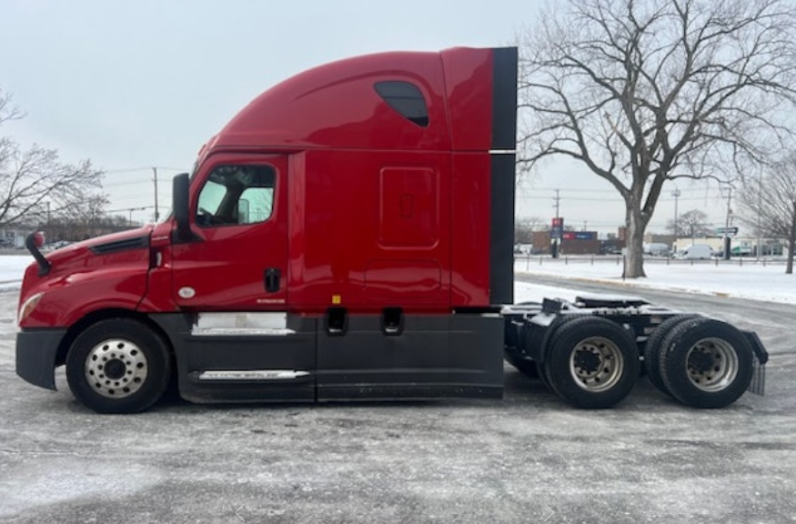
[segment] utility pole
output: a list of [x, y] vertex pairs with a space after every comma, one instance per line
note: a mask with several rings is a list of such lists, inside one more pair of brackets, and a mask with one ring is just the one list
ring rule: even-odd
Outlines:
[[153, 172], [154, 176], [154, 210], [155, 222], [158, 222], [159, 218], [158, 197], [158, 182], [157, 169], [156, 167], [152, 167]]
[[675, 242], [679, 236], [678, 213], [678, 200], [681, 195], [681, 191], [677, 188], [671, 193], [675, 200], [674, 213], [674, 226], [673, 231], [675, 238]]
[[762, 232], [761, 233], [762, 225], [761, 217], [762, 209], [762, 199], [763, 181], [762, 170], [760, 170], [759, 175], [757, 213], [757, 238], [756, 259], [760, 259], [762, 252], [761, 238]]
[[126, 209], [129, 213], [128, 225], [132, 228], [132, 215], [133, 211], [139, 211], [147, 209], [144, 207], [132, 207], [130, 208], [126, 208]]
[[[560, 214], [560, 190], [556, 188], [555, 192], [556, 194], [554, 198], [555, 218], [554, 222], [557, 223], [559, 222]], [[552, 238], [551, 251], [552, 258], [556, 259], [560, 257], [559, 256], [560, 238]], [[561, 228], [561, 232], [563, 235], [563, 225]]]
[[731, 243], [729, 233], [730, 222], [732, 211], [731, 207], [732, 197], [732, 186], [728, 184], [727, 189], [727, 207], [726, 220], [724, 234], [724, 260], [730, 260], [731, 250]]
[[555, 204], [554, 206], [556, 210], [555, 218], [559, 218], [560, 216], [560, 201], [561, 199], [559, 195], [560, 191], [560, 190], [556, 189], [555, 191], [556, 195], [554, 198]]

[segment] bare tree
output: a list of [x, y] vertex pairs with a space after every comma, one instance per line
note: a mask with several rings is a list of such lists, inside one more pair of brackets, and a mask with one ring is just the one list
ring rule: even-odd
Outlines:
[[517, 220], [515, 224], [515, 243], [529, 244], [533, 244], [533, 233], [537, 231], [542, 231], [545, 229], [544, 222], [541, 218], [534, 216]]
[[676, 232], [677, 236], [685, 236], [693, 238], [707, 236], [712, 232], [708, 220], [708, 215], [700, 210], [694, 209], [681, 214], [677, 220], [677, 224], [674, 224], [674, 220], [670, 220], [668, 228]]
[[519, 167], [530, 171], [545, 157], [561, 155], [577, 159], [616, 188], [625, 201], [628, 254], [623, 276], [630, 278], [643, 276], [643, 237], [666, 181], [682, 177], [727, 179], [743, 167], [762, 161], [770, 147], [779, 147], [790, 132], [782, 125], [796, 99], [794, 89], [796, 46], [796, 7], [791, 0], [567, 0], [544, 14], [538, 26], [521, 36]]
[[788, 247], [786, 274], [792, 274], [796, 247], [796, 153], [792, 153], [766, 170], [760, 180], [746, 179], [743, 191], [739, 192], [738, 200], [740, 220], [758, 230], [758, 234], [767, 237], [779, 239], [786, 239]]
[[43, 224], [39, 227], [45, 231], [48, 241], [78, 241], [105, 234], [131, 229], [131, 225], [127, 217], [120, 215], [106, 215], [99, 217], [86, 216], [82, 218], [69, 218], [61, 217], [53, 218], [48, 224]]
[[94, 194], [81, 201], [75, 203], [67, 208], [58, 211], [56, 216], [63, 221], [90, 225], [94, 223], [99, 223], [107, 218], [105, 208], [109, 202], [107, 198], [104, 194]]
[[12, 104], [12, 98], [9, 93], [5, 93], [0, 85], [0, 125], [7, 121], [17, 119], [22, 117], [22, 112], [18, 107]]
[[680, 222], [679, 218], [676, 224], [674, 219], [671, 219], [667, 221], [665, 228], [666, 231], [669, 232], [676, 238], [683, 236], [683, 231], [680, 226]]
[[[72, 208], [83, 206], [97, 196], [97, 190], [101, 185], [102, 172], [93, 168], [89, 160], [73, 165], [61, 163], [57, 151], [43, 148], [37, 145], [24, 149], [9, 136], [0, 137], [0, 227], [27, 222], [41, 221], [69, 212]], [[18, 108], [12, 106], [10, 95], [0, 91], [0, 127], [4, 123], [22, 116]]]

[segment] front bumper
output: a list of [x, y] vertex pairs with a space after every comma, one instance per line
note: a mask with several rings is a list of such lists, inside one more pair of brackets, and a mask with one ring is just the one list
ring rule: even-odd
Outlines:
[[66, 329], [38, 329], [36, 330], [21, 331], [17, 334], [16, 349], [16, 370], [18, 375], [31, 384], [47, 389], [56, 390], [54, 374], [58, 349], [67, 331]]

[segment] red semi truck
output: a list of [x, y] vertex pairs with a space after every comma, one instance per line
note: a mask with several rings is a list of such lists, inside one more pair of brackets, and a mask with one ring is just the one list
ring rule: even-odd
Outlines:
[[502, 396], [504, 357], [522, 372], [539, 378], [573, 406], [592, 408], [610, 407], [624, 398], [635, 385], [642, 362], [658, 388], [692, 407], [720, 407], [733, 402], [749, 388], [759, 391], [767, 353], [756, 336], [719, 321], [657, 307], [633, 297], [584, 296], [571, 303], [558, 300], [512, 307], [517, 67], [516, 48], [482, 49], [456, 48], [440, 52], [393, 52], [347, 59], [306, 71], [261, 93], [202, 148], [192, 173], [175, 176], [172, 213], [159, 224], [78, 243], [43, 255], [38, 234], [27, 239], [36, 261], [26, 271], [20, 296], [17, 374], [34, 385], [55, 390], [54, 370], [63, 364], [73, 396], [97, 412], [138, 412], [153, 406], [174, 380], [182, 397], [195, 402], [314, 401]]

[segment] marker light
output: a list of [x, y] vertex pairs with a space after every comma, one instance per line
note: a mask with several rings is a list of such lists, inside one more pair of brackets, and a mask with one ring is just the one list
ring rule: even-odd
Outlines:
[[34, 244], [37, 248], [41, 248], [45, 243], [45, 241], [46, 241], [44, 232], [40, 231], [36, 232], [35, 232], [33, 236], [34, 240]]
[[33, 295], [27, 299], [19, 309], [17, 324], [20, 325], [34, 310], [45, 293], [41, 292]]

